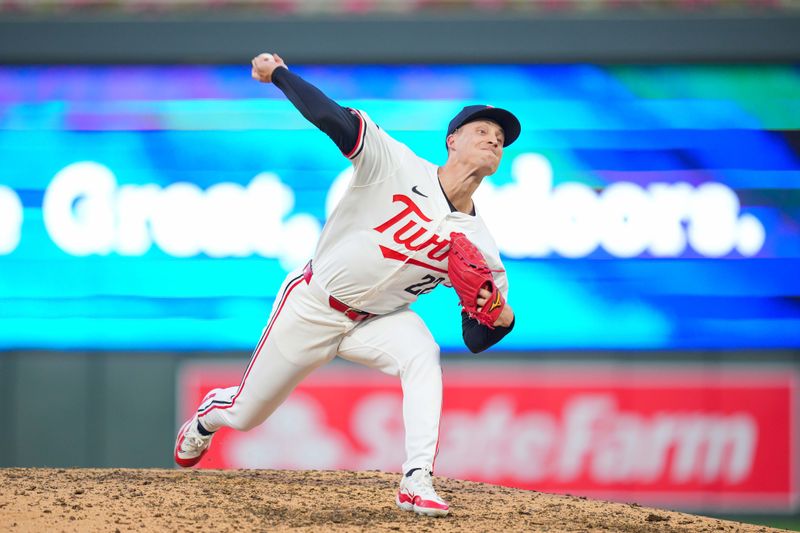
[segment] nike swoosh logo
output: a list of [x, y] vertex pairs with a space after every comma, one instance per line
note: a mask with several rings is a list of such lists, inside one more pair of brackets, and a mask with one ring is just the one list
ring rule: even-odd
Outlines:
[[427, 198], [428, 196], [424, 194], [418, 190], [416, 185], [412, 187], [412, 192]]

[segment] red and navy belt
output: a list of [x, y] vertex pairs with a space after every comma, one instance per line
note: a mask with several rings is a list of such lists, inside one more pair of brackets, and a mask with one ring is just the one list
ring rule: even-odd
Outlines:
[[[362, 321], [377, 316], [377, 315], [356, 309], [353, 308], [331, 295], [329, 297], [329, 304], [332, 309], [342, 313], [351, 320], [357, 322]], [[311, 261], [310, 260], [304, 269], [303, 274], [306, 283], [309, 283], [313, 276]]]

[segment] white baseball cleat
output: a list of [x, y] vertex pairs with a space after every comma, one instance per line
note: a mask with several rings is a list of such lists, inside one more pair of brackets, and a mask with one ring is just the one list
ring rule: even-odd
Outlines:
[[[198, 429], [198, 418], [196, 414], [183, 424], [177, 435], [174, 453], [174, 460], [180, 466], [186, 468], [196, 465], [202, 458], [208, 450], [213, 437], [213, 433], [209, 435], [202, 435]], [[203, 400], [202, 404], [215, 395], [218, 389], [209, 392]]]
[[197, 417], [193, 415], [181, 428], [177, 436], [174, 454], [175, 462], [180, 466], [185, 468], [194, 466], [199, 462], [208, 450], [213, 434], [205, 436], [201, 434], [197, 428]]
[[396, 499], [396, 503], [401, 510], [412, 511], [422, 515], [433, 516], [446, 516], [449, 512], [449, 505], [437, 495], [432, 483], [432, 475], [429, 468], [414, 470], [411, 476], [402, 476], [400, 487]]

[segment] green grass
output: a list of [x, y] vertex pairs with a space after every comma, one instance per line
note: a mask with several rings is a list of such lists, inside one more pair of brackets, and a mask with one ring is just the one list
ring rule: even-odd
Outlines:
[[720, 518], [750, 524], [764, 525], [769, 527], [783, 529], [791, 531], [800, 531], [800, 516], [788, 516], [784, 517], [766, 516], [720, 516]]

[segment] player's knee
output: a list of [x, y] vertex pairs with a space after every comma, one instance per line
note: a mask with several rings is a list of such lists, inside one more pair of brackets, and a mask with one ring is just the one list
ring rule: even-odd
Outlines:
[[440, 348], [438, 344], [431, 340], [431, 341], [415, 347], [414, 353], [410, 359], [409, 366], [426, 367], [438, 367], [440, 364]]

